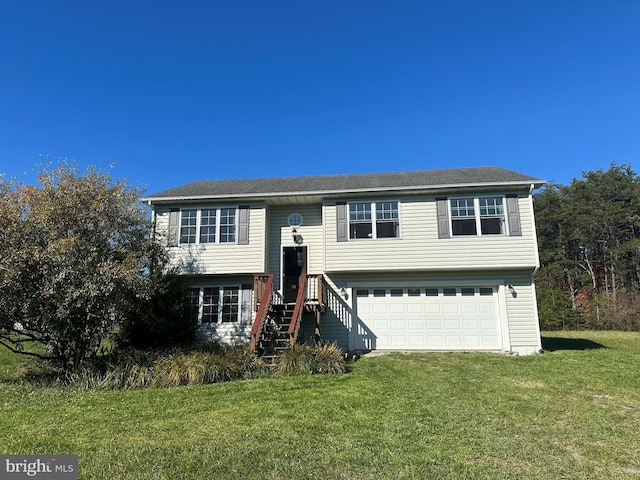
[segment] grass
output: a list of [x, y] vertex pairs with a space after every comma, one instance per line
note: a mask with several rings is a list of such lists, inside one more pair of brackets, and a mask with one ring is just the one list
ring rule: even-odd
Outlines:
[[25, 371], [24, 361], [0, 349], [0, 451], [7, 453], [74, 453], [80, 456], [80, 479], [230, 479], [420, 479], [424, 478], [533, 479], [640, 478], [640, 333], [602, 332], [548, 332], [544, 336], [545, 355], [525, 357], [459, 353], [395, 354], [362, 358], [350, 365], [349, 374], [270, 377], [209, 385], [118, 391], [81, 391], [67, 387], [49, 387], [14, 379], [17, 371]]

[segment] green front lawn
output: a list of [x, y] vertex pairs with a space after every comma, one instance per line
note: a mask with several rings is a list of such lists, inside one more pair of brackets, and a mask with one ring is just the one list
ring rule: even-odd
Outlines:
[[395, 354], [362, 358], [350, 365], [350, 374], [265, 378], [204, 386], [124, 391], [81, 391], [12, 380], [24, 361], [0, 349], [0, 453], [71, 453], [80, 455], [80, 479], [396, 479], [475, 478], [526, 479], [640, 478], [640, 333], [598, 332], [550, 332], [545, 334], [545, 355], [518, 358], [491, 354]]

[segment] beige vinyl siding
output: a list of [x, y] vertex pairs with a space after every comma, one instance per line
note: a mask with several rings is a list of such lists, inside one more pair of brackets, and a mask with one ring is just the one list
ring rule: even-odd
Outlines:
[[[249, 244], [245, 245], [231, 244], [195, 244], [181, 245], [171, 248], [172, 261], [181, 264], [185, 273], [194, 274], [225, 274], [260, 273], [264, 271], [266, 262], [265, 235], [265, 206], [257, 204], [250, 205], [249, 218]], [[156, 213], [156, 231], [164, 236], [168, 230], [169, 214], [170, 208], [157, 208]], [[184, 208], [196, 208], [213, 207], [217, 205], [206, 204], [208, 205], [190, 205]]]
[[540, 350], [541, 346], [535, 294], [535, 289], [531, 273], [526, 273], [508, 275], [504, 277], [505, 283], [513, 286], [514, 290], [514, 295], [506, 289], [505, 293], [509, 326], [511, 349], [522, 353], [534, 353]]
[[282, 251], [282, 247], [291, 247], [296, 246], [293, 239], [291, 227], [287, 223], [290, 214], [297, 213], [303, 216], [303, 224], [296, 231], [302, 238], [301, 246], [306, 246], [308, 251], [307, 273], [322, 273], [323, 238], [322, 215], [321, 204], [315, 205], [303, 205], [280, 207], [270, 207], [268, 215], [269, 223], [267, 243], [269, 247], [267, 255], [269, 261], [267, 272], [275, 275], [274, 282], [274, 289], [280, 289], [280, 283]]
[[435, 197], [413, 197], [402, 199], [400, 206], [400, 220], [401, 238], [372, 240], [366, 239], [337, 242], [336, 215], [336, 203], [327, 203], [323, 206], [325, 221], [325, 271], [333, 272], [348, 271], [437, 270], [458, 270], [500, 268], [512, 269], [530, 267], [535, 267], [537, 261], [530, 205], [527, 195], [518, 199], [523, 236], [496, 235], [438, 238], [436, 207]]

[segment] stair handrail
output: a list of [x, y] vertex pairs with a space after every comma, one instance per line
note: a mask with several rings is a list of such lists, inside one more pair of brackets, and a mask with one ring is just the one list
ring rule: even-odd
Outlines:
[[[267, 315], [271, 307], [273, 296], [273, 291], [274, 275], [272, 274], [268, 274], [260, 300], [258, 309], [251, 331], [251, 342], [250, 346], [251, 352], [255, 352], [258, 343], [259, 337], [263, 334], [266, 322]], [[264, 275], [260, 276], [256, 276], [256, 282], [263, 282]]]
[[306, 298], [307, 276], [306, 274], [302, 274], [299, 279], [298, 291], [297, 294], [296, 301], [292, 317], [288, 330], [290, 341], [290, 346], [293, 348], [297, 340], [302, 318], [303, 310], [304, 312], [304, 305]]

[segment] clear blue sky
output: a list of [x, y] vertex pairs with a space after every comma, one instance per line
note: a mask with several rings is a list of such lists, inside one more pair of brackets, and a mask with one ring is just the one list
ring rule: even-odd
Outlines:
[[3, 0], [0, 6], [0, 173], [22, 177], [44, 159], [73, 158], [80, 166], [95, 165], [117, 177], [145, 186], [151, 194], [192, 180], [370, 172], [495, 165], [565, 184], [585, 170], [606, 169], [612, 161], [640, 166], [640, 0], [466, 1], [449, 0], [195, 1]]

